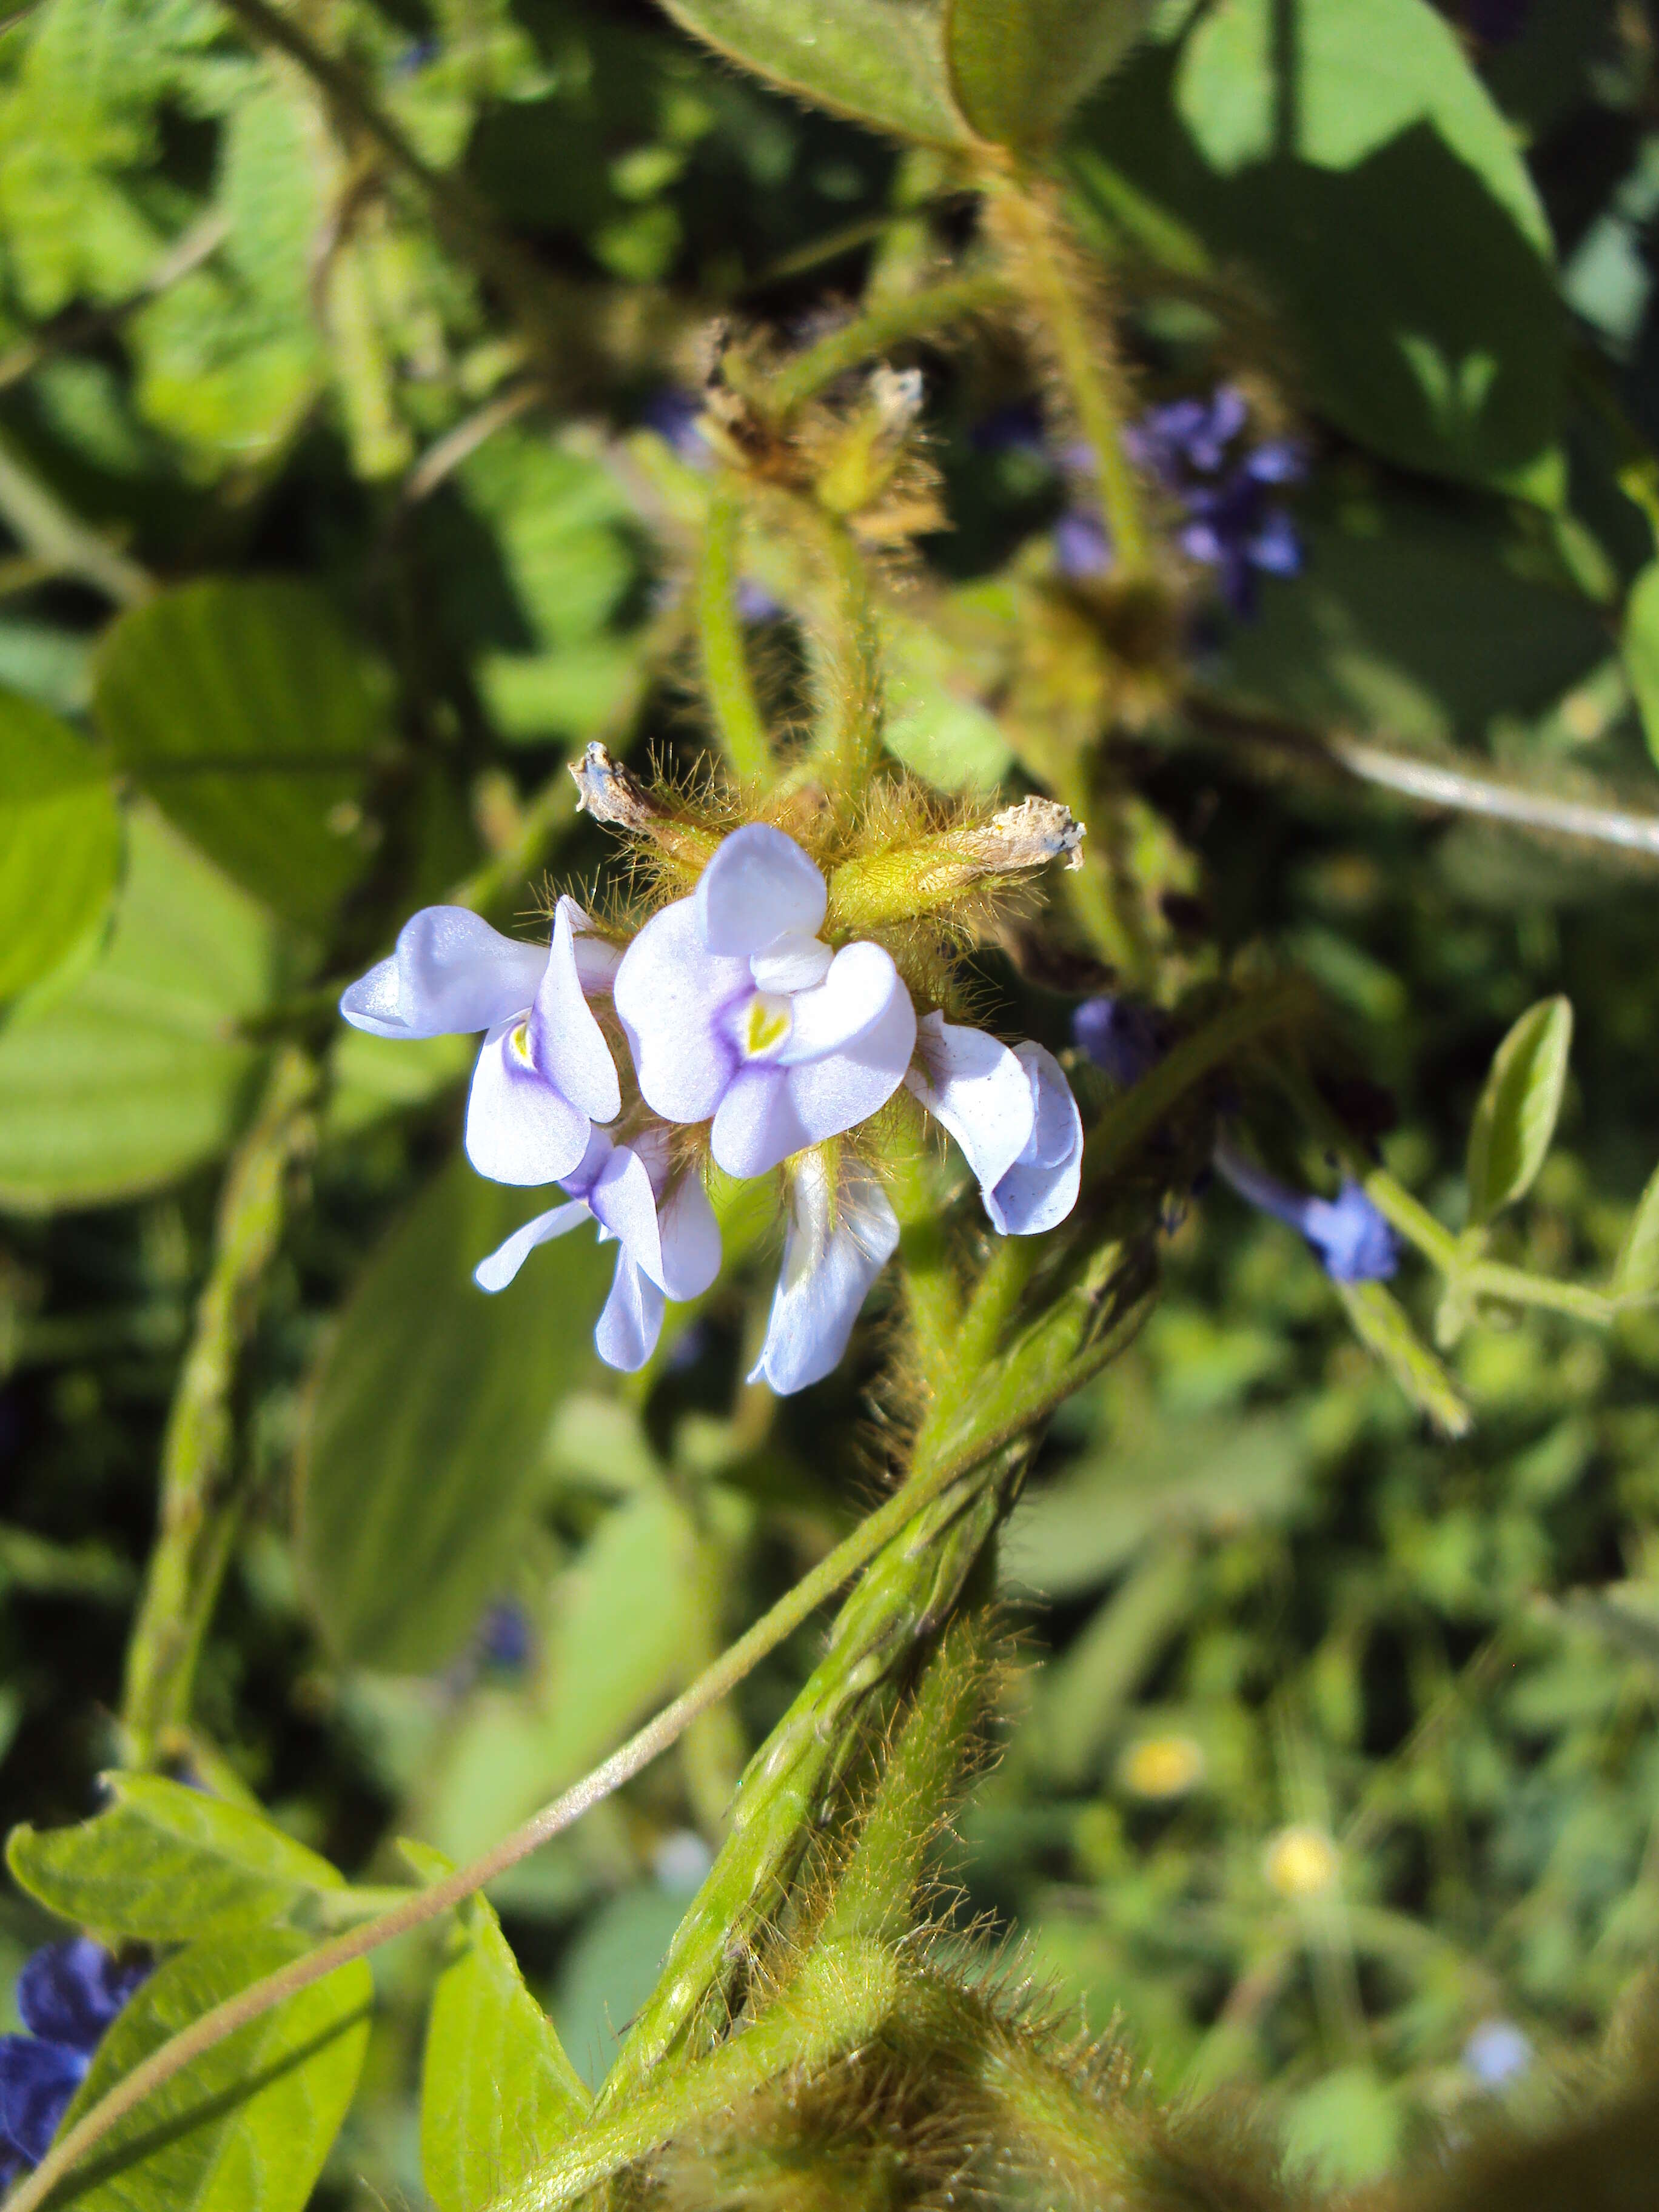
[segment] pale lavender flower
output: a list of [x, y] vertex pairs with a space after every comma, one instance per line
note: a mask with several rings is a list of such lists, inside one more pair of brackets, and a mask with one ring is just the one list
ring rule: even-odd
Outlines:
[[791, 1395], [828, 1376], [840, 1362], [866, 1295], [898, 1244], [899, 1224], [880, 1182], [861, 1162], [844, 1153], [836, 1170], [830, 1152], [814, 1147], [791, 1164], [790, 1202], [782, 1264], [763, 1350], [748, 1381], [763, 1381], [778, 1395]]
[[1480, 2021], [1472, 2032], [1462, 2052], [1463, 2063], [1469, 2071], [1487, 2087], [1498, 2087], [1527, 2072], [1534, 2056], [1530, 2039], [1513, 2021], [1498, 2015]]
[[384, 1038], [413, 1039], [476, 1030], [486, 1032], [468, 1097], [465, 1150], [477, 1172], [506, 1184], [529, 1185], [561, 1180], [581, 1164], [593, 1123], [614, 1120], [622, 1103], [616, 1066], [586, 997], [611, 988], [620, 956], [595, 935], [574, 900], [560, 897], [548, 946], [528, 945], [503, 937], [468, 909], [443, 906], [423, 908], [403, 927], [395, 951], [348, 988], [340, 1000], [341, 1012], [356, 1027]]
[[649, 1127], [625, 1145], [616, 1145], [603, 1129], [593, 1128], [580, 1164], [558, 1179], [569, 1194], [568, 1200], [525, 1224], [475, 1268], [475, 1281], [492, 1294], [507, 1287], [532, 1249], [592, 1219], [602, 1242], [615, 1240], [619, 1248], [612, 1287], [595, 1329], [595, 1346], [605, 1364], [626, 1372], [636, 1371], [650, 1358], [660, 1334], [666, 1297], [682, 1301], [699, 1296], [714, 1283], [721, 1261], [719, 1231], [705, 1189], [695, 1170], [672, 1179], [666, 1132]]
[[992, 1224], [1003, 1235], [1037, 1235], [1056, 1225], [1072, 1212], [1079, 1193], [1083, 1144], [1081, 1120], [1066, 1078], [1051, 1053], [1029, 1040], [1012, 1048], [979, 1029], [949, 1024], [936, 1012], [918, 1024], [918, 1054], [925, 1071], [907, 1076], [907, 1085], [957, 1140], [980, 1185], [981, 1200]]
[[714, 1160], [732, 1176], [754, 1176], [864, 1121], [893, 1094], [908, 1066], [917, 1031], [914, 1007], [888, 952], [872, 942], [855, 942], [833, 953], [817, 936], [827, 908], [824, 878], [799, 845], [775, 827], [751, 823], [726, 836], [701, 876], [695, 894], [658, 912], [629, 946], [615, 978], [614, 1001], [633, 1051], [641, 1096], [652, 1110], [674, 1123], [711, 1121]]

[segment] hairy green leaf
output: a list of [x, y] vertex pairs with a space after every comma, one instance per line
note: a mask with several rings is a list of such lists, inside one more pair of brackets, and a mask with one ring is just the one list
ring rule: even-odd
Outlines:
[[214, 580], [185, 586], [132, 610], [117, 623], [98, 656], [94, 711], [119, 758], [173, 820], [237, 881], [285, 916], [303, 922], [324, 922], [362, 865], [356, 810], [371, 750], [381, 728], [380, 708], [358, 654], [324, 600], [308, 587], [283, 581]]
[[331, 1865], [252, 1811], [157, 1776], [117, 1773], [106, 1778], [112, 1802], [82, 1825], [41, 1832], [26, 1825], [13, 1831], [7, 1845], [7, 1862], [18, 1884], [58, 1916], [108, 1936], [167, 1944], [264, 1928], [308, 1894], [343, 1886], [343, 1879]]
[[[493, 1909], [481, 1894], [459, 1908], [455, 1942], [436, 1983], [428, 2023], [422, 2076], [421, 2141], [422, 2176], [439, 2212], [480, 2212], [507, 2187], [515, 2185], [557, 2148], [586, 2113], [591, 2100], [550, 2022], [528, 1990]], [[439, 1854], [405, 1845], [416, 1864], [430, 1877], [447, 1866]]]
[[509, 1292], [492, 1299], [472, 1285], [471, 1269], [535, 1208], [526, 1194], [484, 1182], [458, 1158], [369, 1260], [319, 1370], [302, 1444], [299, 1516], [301, 1573], [324, 1631], [341, 1657], [388, 1668], [427, 1671], [453, 1656], [507, 1573], [550, 1417], [557, 1401], [591, 1369], [592, 1331], [613, 1261], [580, 1231], [535, 1252]]
[[675, 21], [726, 57], [800, 97], [904, 139], [943, 145], [962, 145], [971, 137], [950, 93], [940, 0], [815, 0], [809, 9], [794, 0], [662, 0]]
[[[354, 2094], [368, 2042], [374, 1984], [366, 1961], [351, 1961], [211, 2048], [119, 2121], [54, 2201], [93, 2212], [301, 2212]], [[195, 1943], [164, 1964], [131, 2000], [102, 2042], [70, 2112], [76, 2118], [153, 2051], [216, 2005], [289, 1962], [307, 1948], [303, 1938], [274, 1932]]]
[[49, 710], [13, 693], [0, 691], [0, 1002], [11, 998], [58, 965], [103, 921], [114, 890], [120, 863], [120, 823], [108, 775], [83, 740]]
[[266, 1003], [274, 977], [274, 950], [267, 922], [258, 908], [144, 806], [128, 816], [129, 863], [110, 942], [75, 987], [47, 1003], [25, 1006], [0, 1031], [0, 1204], [22, 1208], [90, 1205], [149, 1190], [219, 1152], [233, 1137], [257, 1075], [258, 1054], [236, 1036], [234, 1024]]
[[1109, 218], [1125, 185], [1197, 235], [1214, 259], [1250, 266], [1287, 322], [1317, 405], [1339, 426], [1392, 461], [1454, 479], [1495, 484], [1553, 504], [1563, 490], [1558, 434], [1565, 334], [1544, 217], [1517, 147], [1446, 22], [1422, 0], [1225, 0], [1197, 14], [1180, 46], [1148, 46], [1114, 76], [1087, 116], [1079, 175]]
[[1558, 996], [1535, 1003], [1512, 1027], [1495, 1054], [1472, 1124], [1467, 1155], [1470, 1227], [1482, 1227], [1499, 1210], [1523, 1195], [1539, 1173], [1549, 1148], [1561, 1108], [1572, 1033], [1572, 1008], [1565, 997]]
[[964, 116], [981, 137], [1021, 148], [1041, 148], [1056, 137], [1072, 112], [1133, 44], [1149, 13], [1149, 0], [947, 0], [945, 13], [947, 51], [953, 92]]

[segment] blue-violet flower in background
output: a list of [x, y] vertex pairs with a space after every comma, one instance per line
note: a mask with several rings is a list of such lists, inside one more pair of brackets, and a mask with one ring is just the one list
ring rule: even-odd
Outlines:
[[[1299, 1231], [1332, 1280], [1346, 1284], [1389, 1279], [1398, 1267], [1400, 1250], [1395, 1232], [1358, 1182], [1345, 1177], [1334, 1200], [1293, 1189], [1247, 1158], [1229, 1136], [1217, 1139], [1212, 1156], [1214, 1169], [1247, 1201]], [[1118, 1086], [1127, 1088], [1141, 1079], [1163, 1056], [1168, 1044], [1163, 1024], [1152, 1010], [1109, 996], [1083, 1001], [1073, 1012], [1073, 1036], [1079, 1046]]]
[[1248, 620], [1256, 611], [1259, 574], [1288, 577], [1299, 573], [1303, 561], [1302, 544], [1288, 511], [1272, 496], [1277, 488], [1299, 480], [1306, 466], [1300, 449], [1289, 440], [1268, 440], [1243, 451], [1239, 445], [1249, 419], [1247, 402], [1236, 386], [1223, 384], [1207, 398], [1187, 398], [1152, 409], [1126, 432], [1125, 441], [1133, 459], [1161, 484], [1184, 515], [1177, 541], [1189, 559], [1216, 569], [1223, 597], [1237, 617]]
[[20, 1972], [16, 1990], [18, 2007], [28, 2033], [0, 2036], [0, 2185], [5, 2185], [22, 2168], [38, 2164], [48, 2148], [99, 2044], [126, 2002], [151, 1971], [149, 1960], [121, 1960], [93, 1939], [83, 1935], [33, 1952]]

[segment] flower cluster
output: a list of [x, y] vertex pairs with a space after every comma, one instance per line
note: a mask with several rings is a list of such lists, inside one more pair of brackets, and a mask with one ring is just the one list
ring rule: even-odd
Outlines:
[[[1249, 1159], [1225, 1133], [1215, 1144], [1212, 1157], [1215, 1171], [1249, 1203], [1289, 1225], [1304, 1237], [1332, 1280], [1346, 1284], [1389, 1279], [1396, 1271], [1400, 1255], [1396, 1235], [1359, 1183], [1345, 1176], [1334, 1200], [1292, 1189]], [[1131, 1001], [1100, 997], [1083, 1002], [1074, 1015], [1074, 1036], [1082, 1051], [1118, 1086], [1126, 1087], [1139, 1080], [1162, 1058], [1169, 1040], [1156, 1013]]]
[[[1223, 597], [1235, 615], [1247, 620], [1256, 611], [1258, 575], [1291, 576], [1300, 572], [1304, 552], [1293, 520], [1273, 493], [1304, 474], [1301, 448], [1287, 439], [1270, 439], [1248, 446], [1249, 405], [1238, 387], [1223, 383], [1207, 398], [1188, 397], [1153, 407], [1125, 430], [1125, 445], [1143, 471], [1155, 480], [1180, 514], [1177, 542], [1188, 560], [1216, 570]], [[1005, 409], [983, 424], [975, 441], [982, 451], [1018, 452], [1060, 470], [1082, 485], [1096, 473], [1093, 452], [1075, 441], [1054, 452], [1045, 441], [1039, 414], [1033, 407]], [[1071, 581], [1085, 583], [1109, 575], [1114, 561], [1110, 539], [1095, 503], [1076, 496], [1055, 523], [1053, 541], [1056, 568]]]
[[0, 2187], [7, 2186], [21, 2169], [35, 2166], [44, 2156], [104, 2034], [149, 1971], [149, 1960], [122, 1961], [90, 1937], [78, 1936], [35, 1951], [22, 1966], [16, 1985], [17, 2007], [28, 2033], [0, 2036]]
[[866, 1295], [897, 1244], [898, 1224], [876, 1170], [847, 1139], [905, 1086], [960, 1145], [1000, 1234], [1037, 1234], [1068, 1214], [1079, 1192], [1083, 1129], [1067, 1082], [1054, 1057], [1034, 1042], [1011, 1048], [983, 1032], [917, 1012], [890, 952], [871, 939], [825, 942], [828, 884], [808, 853], [780, 828], [750, 822], [723, 837], [688, 895], [656, 911], [623, 948], [602, 937], [574, 899], [559, 899], [547, 948], [512, 942], [464, 908], [428, 908], [404, 926], [394, 952], [344, 992], [341, 1012], [356, 1026], [388, 1038], [483, 1030], [466, 1113], [465, 1148], [480, 1174], [509, 1184], [559, 1183], [566, 1200], [527, 1222], [475, 1270], [481, 1288], [503, 1290], [535, 1248], [589, 1219], [619, 1249], [613, 1285], [595, 1332], [600, 1357], [625, 1371], [643, 1366], [659, 1341], [666, 1301], [696, 1298], [713, 1284], [721, 1262], [719, 1229], [700, 1173], [703, 1158], [737, 1179], [783, 1171], [790, 1191], [783, 1264], [755, 1378], [787, 1395], [822, 1378], [839, 1362]]

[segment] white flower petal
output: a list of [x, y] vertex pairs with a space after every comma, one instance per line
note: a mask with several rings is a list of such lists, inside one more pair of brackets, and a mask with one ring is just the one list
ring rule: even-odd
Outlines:
[[800, 1066], [752, 1061], [738, 1070], [714, 1116], [710, 1139], [714, 1158], [725, 1171], [744, 1178], [764, 1173], [789, 1156], [855, 1127], [886, 1102], [903, 1078], [915, 1047], [916, 1019], [907, 992], [899, 982], [874, 1022], [844, 1047]]
[[843, 1160], [839, 1192], [833, 1193], [824, 1154], [814, 1151], [802, 1160], [795, 1175], [781, 1270], [761, 1356], [748, 1380], [764, 1380], [777, 1395], [790, 1395], [825, 1376], [839, 1364], [867, 1292], [896, 1246], [900, 1229], [884, 1191], [869, 1171], [855, 1161]]
[[826, 911], [827, 892], [823, 875], [795, 841], [772, 826], [751, 822], [726, 837], [698, 880], [695, 900], [699, 931], [707, 951], [716, 955], [747, 957], [762, 951], [786, 932], [815, 938]]
[[662, 1262], [655, 1197], [646, 1164], [631, 1148], [616, 1147], [587, 1194], [587, 1201], [598, 1222], [622, 1243], [632, 1260], [654, 1280], [661, 1283]]
[[1014, 1049], [1030, 1077], [1036, 1110], [1034, 1133], [1018, 1159], [988, 1192], [981, 1192], [987, 1213], [1000, 1232], [1010, 1235], [1034, 1235], [1054, 1227], [1071, 1212], [1079, 1194], [1084, 1140], [1080, 1115], [1065, 1074], [1053, 1054], [1029, 1040]]
[[908, 1087], [955, 1138], [982, 1189], [991, 1190], [1021, 1156], [1036, 1127], [1036, 1096], [1029, 1073], [1014, 1052], [985, 1032], [968, 1026], [946, 1024], [942, 1015], [933, 1012], [918, 1024], [918, 1048], [927, 1075], [913, 1072], [906, 1079]]
[[672, 1299], [683, 1300], [698, 1297], [709, 1289], [718, 1276], [722, 1258], [719, 1225], [702, 1179], [694, 1169], [684, 1174], [663, 1203], [659, 1216], [662, 1261], [659, 1285]]
[[395, 952], [346, 989], [340, 1000], [341, 1013], [354, 1025], [383, 1037], [410, 1039], [489, 1029], [523, 1012], [531, 1005], [547, 963], [547, 949], [507, 939], [470, 910], [448, 905], [422, 908], [403, 927]]
[[619, 1080], [611, 1052], [584, 993], [576, 956], [574, 921], [582, 917], [574, 901], [562, 896], [557, 904], [550, 956], [529, 1021], [530, 1051], [536, 1067], [566, 1099], [594, 1121], [609, 1122], [621, 1111]]
[[651, 918], [627, 949], [616, 977], [613, 1000], [632, 1048], [641, 1094], [649, 1108], [674, 1122], [698, 1121], [712, 1116], [738, 1066], [738, 1055], [723, 1019], [730, 1006], [753, 990], [747, 959], [716, 957], [707, 951], [698, 929], [695, 901], [676, 902]]
[[532, 1249], [574, 1229], [588, 1218], [588, 1209], [580, 1201], [573, 1200], [534, 1218], [510, 1236], [474, 1269], [474, 1280], [482, 1290], [493, 1294], [502, 1290], [512, 1282]]
[[890, 954], [872, 942], [856, 942], [835, 954], [823, 982], [815, 988], [798, 992], [789, 1002], [792, 1019], [789, 1035], [775, 1056], [784, 1066], [817, 1060], [848, 1045], [884, 1018], [896, 996], [908, 997]]
[[524, 1058], [526, 1024], [508, 1022], [489, 1033], [480, 1053], [469, 1096], [465, 1140], [467, 1156], [480, 1174], [505, 1184], [530, 1185], [562, 1180], [578, 1168], [589, 1145], [589, 1119], [563, 1097]]
[[601, 1358], [610, 1366], [625, 1372], [635, 1372], [648, 1360], [659, 1336], [665, 1307], [664, 1294], [632, 1261], [625, 1246], [620, 1249], [612, 1287], [594, 1331], [594, 1341]]
[[835, 958], [830, 948], [816, 937], [799, 932], [786, 932], [775, 939], [761, 952], [750, 957], [750, 971], [757, 990], [784, 994], [810, 991], [823, 982]]

